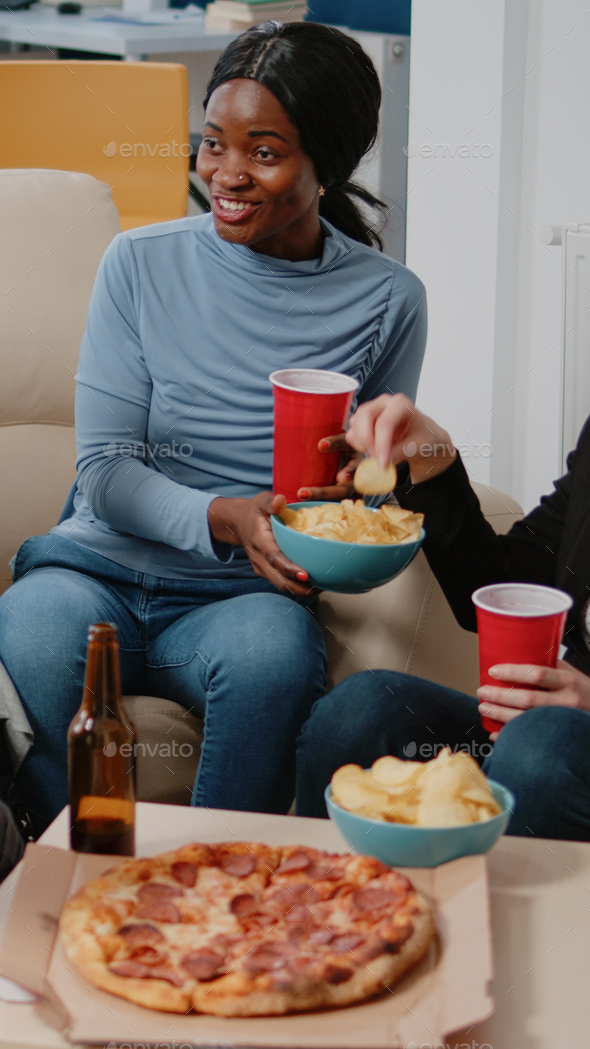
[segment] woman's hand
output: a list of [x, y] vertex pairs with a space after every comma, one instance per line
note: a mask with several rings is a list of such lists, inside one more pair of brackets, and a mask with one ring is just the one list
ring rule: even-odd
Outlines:
[[351, 418], [348, 433], [327, 437], [319, 442], [318, 447], [321, 452], [340, 452], [346, 460], [337, 475], [335, 485], [323, 488], [305, 487], [298, 490], [298, 498], [302, 500], [326, 500], [337, 501], [355, 496], [354, 473], [365, 452], [375, 457], [383, 468], [390, 462], [397, 464], [405, 460], [409, 462], [411, 483], [417, 484], [446, 470], [456, 458], [456, 451], [447, 432], [423, 413], [403, 394], [381, 396], [360, 406]]
[[403, 394], [385, 395], [361, 405], [352, 416], [346, 438], [347, 443], [358, 452], [374, 456], [382, 467], [386, 467], [392, 461], [395, 465], [407, 459], [410, 467], [410, 477], [413, 485], [432, 478], [447, 469], [456, 458], [456, 452], [448, 433], [431, 419], [418, 410], [410, 399]]
[[341, 453], [342, 466], [337, 474], [335, 485], [324, 487], [303, 487], [298, 490], [297, 495], [300, 500], [317, 500], [338, 501], [356, 496], [353, 480], [356, 468], [363, 457], [352, 449], [346, 440], [346, 434], [342, 433], [321, 439], [318, 443], [318, 449], [324, 453], [337, 451]]
[[213, 500], [209, 507], [208, 518], [211, 534], [216, 541], [244, 547], [256, 574], [269, 580], [281, 591], [286, 591], [293, 596], [311, 596], [318, 591], [309, 586], [307, 572], [291, 562], [281, 553], [274, 539], [269, 515], [280, 513], [286, 504], [285, 496], [262, 492], [250, 499], [242, 498], [231, 499], [220, 497]]
[[[479, 713], [492, 719], [507, 723], [531, 708], [545, 706], [565, 706], [590, 711], [590, 678], [566, 662], [558, 660], [556, 668], [526, 665], [495, 665], [488, 670], [490, 677], [496, 677], [504, 682], [515, 682], [510, 687], [485, 685], [478, 689], [477, 694], [480, 700]], [[490, 738], [495, 739], [498, 733], [493, 733]]]

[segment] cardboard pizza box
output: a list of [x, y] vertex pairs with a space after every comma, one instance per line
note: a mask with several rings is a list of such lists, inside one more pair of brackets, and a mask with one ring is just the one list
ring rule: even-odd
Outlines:
[[[87, 984], [67, 959], [57, 932], [58, 917], [67, 898], [86, 882], [120, 862], [122, 858], [80, 854], [38, 843], [28, 846], [0, 945], [0, 973], [38, 994], [37, 1013], [73, 1043], [125, 1045], [125, 1049], [158, 1045], [163, 1049], [187, 1049], [191, 1046], [257, 1047], [279, 1049], [395, 1049], [412, 1043], [437, 1045], [453, 1031], [469, 1027], [492, 1014], [494, 1004], [487, 987], [493, 975], [487, 877], [485, 856], [466, 857], [431, 869], [402, 869], [433, 906], [438, 935], [428, 957], [390, 991], [368, 1002], [346, 1008], [277, 1017], [251, 1018], [226, 1018], [197, 1014], [184, 1015], [151, 1011]], [[335, 827], [329, 821], [195, 809], [170, 822], [165, 839], [157, 848], [138, 848], [140, 854], [149, 856], [194, 840], [209, 842], [228, 840], [229, 823], [238, 827], [241, 840], [285, 845], [299, 843], [337, 852], [350, 851]], [[190, 836], [182, 828], [182, 823], [190, 824]]]

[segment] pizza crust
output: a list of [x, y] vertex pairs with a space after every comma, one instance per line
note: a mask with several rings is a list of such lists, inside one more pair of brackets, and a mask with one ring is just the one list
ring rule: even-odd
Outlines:
[[[263, 1016], [347, 1006], [374, 996], [397, 981], [426, 955], [435, 931], [431, 911], [425, 899], [410, 888], [403, 904], [395, 907], [402, 924], [411, 918], [412, 932], [399, 948], [394, 944], [366, 962], [361, 958], [330, 954], [332, 947], [306, 946], [302, 952], [325, 966], [331, 962], [351, 968], [353, 974], [337, 983], [310, 971], [289, 971], [287, 958], [298, 952], [288, 938], [293, 929], [285, 918], [277, 919], [275, 935], [264, 941], [263, 932], [230, 914], [235, 899], [261, 897], [273, 877], [272, 890], [286, 886], [296, 899], [298, 885], [302, 894], [310, 884], [324, 887], [324, 895], [336, 884], [333, 923], [343, 935], [367, 919], [355, 917], [354, 893], [387, 882], [388, 869], [370, 857], [332, 856], [301, 845], [300, 854], [313, 856], [318, 871], [319, 856], [328, 874], [315, 880], [297, 868], [297, 847], [271, 848], [253, 842], [214, 846], [190, 845], [152, 859], [127, 861], [81, 888], [66, 904], [60, 920], [60, 932], [66, 953], [87, 981], [104, 990], [142, 1006], [166, 1012], [186, 1013], [191, 1010], [229, 1017]], [[144, 923], [168, 950], [163, 965], [172, 979], [118, 974], [110, 966], [120, 962], [124, 930], [141, 925], [141, 893], [173, 884], [183, 896], [180, 903], [190, 910], [172, 924], [154, 919]], [[182, 955], [195, 944], [206, 952], [217, 929], [234, 930], [235, 962], [226, 974], [207, 980], [188, 977], [182, 966]], [[249, 971], [242, 963], [255, 946], [264, 942], [286, 952], [284, 973]], [[171, 874], [173, 864], [178, 876], [189, 876], [193, 866], [197, 871], [197, 886], [179, 889]], [[228, 874], [222, 866], [251, 871], [238, 877]], [[207, 906], [201, 906], [204, 893]]]

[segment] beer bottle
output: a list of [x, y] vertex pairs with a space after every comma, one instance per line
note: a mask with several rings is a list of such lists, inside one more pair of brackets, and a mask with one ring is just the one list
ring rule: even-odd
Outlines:
[[135, 850], [135, 731], [125, 712], [121, 699], [117, 627], [109, 623], [97, 623], [89, 627], [84, 691], [80, 708], [70, 724], [68, 734], [68, 765], [71, 820], [70, 840], [72, 849], [83, 852], [134, 856]]

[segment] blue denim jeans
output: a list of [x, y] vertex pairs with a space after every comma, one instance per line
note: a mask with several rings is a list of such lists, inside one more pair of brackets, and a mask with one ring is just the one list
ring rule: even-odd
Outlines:
[[261, 578], [191, 581], [158, 578], [125, 568], [64, 538], [53, 535], [27, 539], [17, 554], [14, 584], [0, 602], [0, 657], [17, 689], [34, 732], [34, 745], [18, 773], [19, 794], [49, 822], [67, 802], [67, 729], [82, 697], [88, 624], [99, 621], [115, 622], [119, 631], [122, 693], [158, 696], [175, 700], [205, 719], [205, 736], [192, 799], [194, 805], [280, 813], [287, 812], [294, 798], [296, 739], [315, 701], [325, 692], [326, 652], [312, 607], [307, 607], [279, 594], [269, 582]]
[[430, 760], [442, 745], [465, 750], [474, 756], [489, 777], [507, 786], [516, 797], [516, 806], [507, 833], [521, 836], [590, 841], [590, 712], [556, 706], [531, 709], [505, 726], [493, 747], [482, 727], [475, 698], [416, 677], [387, 671], [368, 671], [352, 675], [317, 702], [299, 740], [297, 775], [297, 815], [325, 818], [324, 790], [336, 768], [350, 762], [367, 767], [379, 757], [388, 754], [415, 760]]

